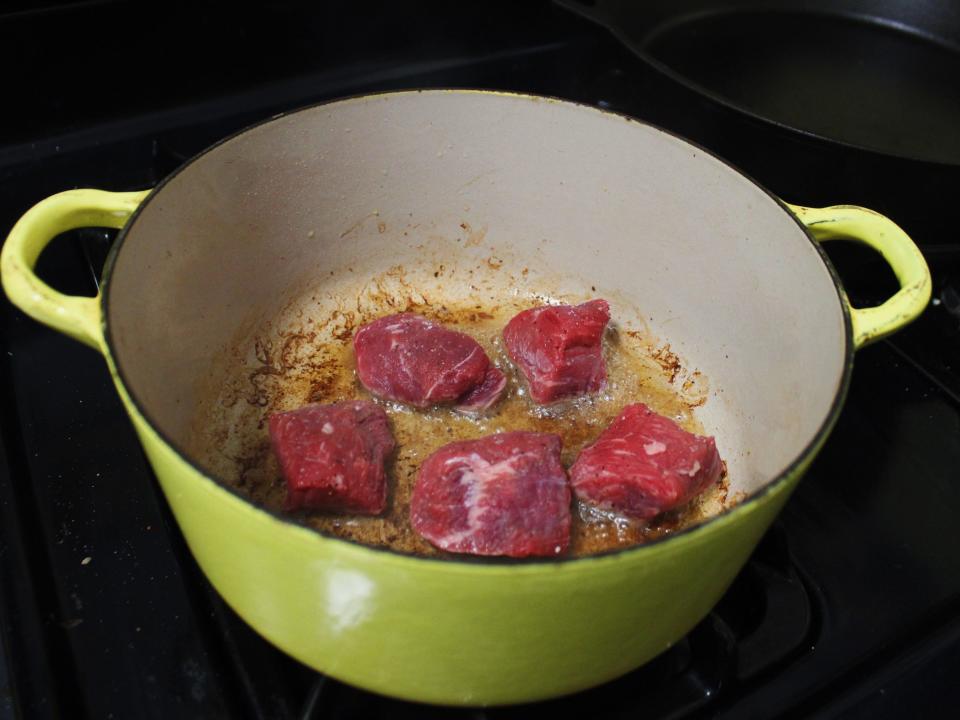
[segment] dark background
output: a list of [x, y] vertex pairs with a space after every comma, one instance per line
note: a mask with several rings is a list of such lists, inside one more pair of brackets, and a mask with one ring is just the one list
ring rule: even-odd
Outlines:
[[[245, 9], [229, 3], [87, 2], [0, 6], [0, 53], [5, 101], [0, 123], [0, 231], [4, 234], [30, 205], [51, 193], [78, 186], [130, 191], [151, 186], [207, 145], [257, 120], [320, 100], [375, 90], [433, 86], [486, 87], [548, 94], [612, 108], [675, 130], [711, 148], [789, 201], [811, 205], [855, 201], [888, 212], [922, 245], [934, 274], [934, 305], [908, 330], [858, 353], [850, 396], [834, 433], [785, 510], [721, 604], [690, 636], [648, 666], [601, 688], [548, 703], [496, 710], [429, 708], [381, 698], [322, 677], [273, 649], [235, 617], [208, 585], [187, 551], [111, 385], [102, 359], [92, 351], [30, 320], [4, 301], [0, 321], [0, 718], [255, 717], [546, 717], [570, 711], [596, 717], [895, 717], [946, 714], [960, 662], [960, 483], [960, 278], [955, 225], [949, 210], [898, 213], [878, 181], [900, 176], [883, 158], [830, 146], [716, 105], [643, 59], [602, 27], [549, 2], [494, 2], [477, 3], [264, 2]], [[93, 295], [111, 234], [87, 229], [55, 240], [40, 262], [40, 273], [60, 290]], [[863, 248], [839, 246], [830, 250], [855, 304], [877, 304], [896, 289], [885, 263]], [[952, 175], [935, 176], [953, 196]]]

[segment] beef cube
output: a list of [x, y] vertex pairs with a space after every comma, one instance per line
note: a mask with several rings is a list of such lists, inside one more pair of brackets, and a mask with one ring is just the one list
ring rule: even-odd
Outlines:
[[272, 414], [269, 419], [269, 431], [272, 445], [287, 484], [287, 509], [307, 508], [337, 512], [374, 515], [385, 510], [387, 495], [387, 482], [384, 462], [396, 446], [383, 408], [370, 401], [358, 400], [329, 404], [312, 404], [292, 411]]
[[570, 470], [572, 488], [580, 500], [634, 518], [649, 519], [663, 512], [684, 504], [718, 480], [722, 471], [722, 463], [713, 438], [695, 435], [684, 430], [671, 420], [656, 413], [643, 404], [635, 404], [626, 407], [611, 425], [589, 446], [580, 453]]
[[518, 557], [560, 555], [568, 550], [570, 527], [570, 492], [565, 471], [560, 461], [561, 438], [553, 434], [516, 431], [488, 436], [479, 439], [450, 443], [429, 456], [420, 467], [411, 502], [411, 523], [416, 531], [436, 546], [451, 552]]
[[531, 398], [537, 403], [543, 404], [569, 397], [598, 391], [604, 387], [606, 379], [606, 369], [602, 351], [602, 337], [610, 316], [608, 302], [599, 299], [578, 305], [544, 306], [523, 311], [510, 320], [502, 333], [508, 354], [526, 379]]
[[450, 330], [415, 314], [403, 313], [381, 318], [361, 327], [353, 337], [359, 380], [368, 390], [378, 396], [419, 407], [426, 407], [436, 404], [454, 404], [467, 413], [489, 408], [498, 400], [506, 383], [506, 378], [491, 363], [480, 345], [468, 335]]

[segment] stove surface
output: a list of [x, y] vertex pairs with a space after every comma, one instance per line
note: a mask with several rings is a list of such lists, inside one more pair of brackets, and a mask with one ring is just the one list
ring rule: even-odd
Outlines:
[[[895, 717], [934, 714], [949, 697], [960, 662], [960, 482], [960, 247], [937, 237], [918, 237], [934, 272], [934, 302], [922, 318], [903, 333], [859, 352], [847, 404], [824, 450], [721, 603], [689, 636], [647, 666], [602, 687], [545, 703], [487, 710], [458, 710], [403, 703], [354, 689], [306, 668], [269, 645], [234, 615], [205, 580], [185, 546], [97, 353], [0, 305], [0, 717], [262, 717], [266, 718], [545, 717], [568, 711], [599, 717]], [[408, 7], [373, 10], [363, 4], [289, 2], [233, 11], [218, 3], [161, 12], [152, 26], [134, 22], [133, 2], [80, 2], [0, 13], [0, 54], [21, 72], [13, 78], [0, 143], [0, 229], [4, 234], [30, 205], [53, 192], [78, 186], [127, 191], [149, 187], [207, 145], [259, 119], [325, 99], [376, 90], [442, 86], [499, 88], [554, 95], [618, 110], [678, 130], [711, 147], [709, 127], [701, 132], [657, 91], [661, 79], [604, 31], [549, 3], [516, 4], [499, 1], [480, 4], [425, 3], [411, 23]], [[61, 291], [94, 295], [112, 232], [85, 229], [57, 238], [40, 261], [39, 274]], [[879, 303], [896, 287], [888, 268], [866, 249], [840, 246], [829, 250], [856, 305]], [[723, 147], [725, 157], [792, 202], [818, 204], [815, 176], [793, 178], [788, 189], [744, 148]], [[396, 33], [398, 22], [414, 28], [404, 38]]]

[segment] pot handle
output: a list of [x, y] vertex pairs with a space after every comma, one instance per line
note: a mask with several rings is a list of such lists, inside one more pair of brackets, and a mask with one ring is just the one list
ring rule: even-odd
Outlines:
[[929, 269], [923, 255], [908, 235], [890, 219], [872, 210], [858, 206], [842, 205], [820, 208], [811, 208], [787, 204], [788, 208], [808, 229], [818, 242], [840, 239], [861, 242], [880, 252], [895, 274], [900, 284], [900, 290], [881, 305], [868, 308], [854, 308], [844, 296], [850, 311], [855, 348], [859, 348], [892, 334], [911, 322], [920, 315], [930, 300], [932, 283]]
[[99, 294], [95, 297], [69, 296], [56, 291], [37, 277], [33, 270], [41, 253], [51, 240], [63, 232], [84, 227], [122, 228], [150, 191], [116, 193], [90, 189], [79, 189], [62, 192], [40, 201], [23, 215], [10, 232], [0, 254], [0, 275], [4, 289], [11, 301], [28, 315], [96, 349], [102, 349], [103, 340]]

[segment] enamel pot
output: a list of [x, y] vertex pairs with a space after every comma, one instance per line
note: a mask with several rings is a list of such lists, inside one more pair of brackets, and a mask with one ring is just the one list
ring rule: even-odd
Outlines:
[[[624, 674], [661, 653], [702, 619], [728, 587], [822, 445], [841, 410], [857, 348], [897, 330], [921, 313], [930, 295], [930, 272], [914, 244], [893, 222], [869, 210], [847, 206], [812, 209], [787, 205], [715, 156], [669, 133], [623, 116], [553, 99], [501, 93], [444, 90], [370, 95], [306, 108], [247, 129], [200, 154], [150, 191], [124, 194], [74, 189], [43, 200], [19, 220], [2, 249], [2, 280], [8, 296], [27, 314], [101, 351], [189, 548], [210, 581], [232, 608], [269, 641], [309, 666], [349, 683], [387, 695], [444, 704], [499, 704], [547, 698], [587, 688]], [[620, 325], [646, 327], [709, 380], [710, 393], [697, 415], [727, 461], [733, 505], [706, 521], [646, 545], [593, 557], [526, 561], [421, 558], [333, 538], [257, 506], [226, 486], [202, 460], [191, 430], [217, 360], [241, 337], [302, 297], [328, 295], [401, 266], [406, 287], [461, 303], [497, 296], [606, 297]], [[45, 285], [31, 270], [45, 245], [62, 231], [85, 226], [119, 227], [98, 298], [68, 297]], [[853, 309], [818, 243], [836, 238], [861, 241], [881, 251], [900, 281], [901, 289], [880, 307]], [[433, 276], [439, 258], [448, 270], [443, 278]]]

